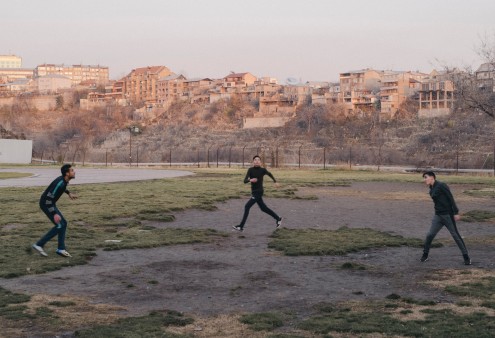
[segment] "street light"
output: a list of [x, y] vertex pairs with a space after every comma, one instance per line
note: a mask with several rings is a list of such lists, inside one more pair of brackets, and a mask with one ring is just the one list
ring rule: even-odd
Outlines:
[[138, 126], [131, 126], [128, 128], [130, 133], [129, 142], [129, 164], [130, 168], [132, 164], [132, 136], [133, 134], [136, 135], [140, 133], [140, 130]]

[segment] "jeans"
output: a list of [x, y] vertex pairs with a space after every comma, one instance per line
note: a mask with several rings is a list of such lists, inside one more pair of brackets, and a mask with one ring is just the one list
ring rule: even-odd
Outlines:
[[454, 215], [434, 215], [430, 229], [427, 234], [424, 246], [424, 253], [427, 254], [429, 253], [430, 247], [433, 240], [444, 225], [448, 230], [457, 244], [463, 255], [468, 255], [468, 252], [464, 242], [457, 229], [456, 223], [453, 216]]

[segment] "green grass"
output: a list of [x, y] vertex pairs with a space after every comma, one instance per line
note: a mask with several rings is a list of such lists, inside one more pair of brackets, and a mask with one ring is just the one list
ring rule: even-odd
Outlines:
[[125, 318], [119, 319], [115, 324], [109, 325], [101, 325], [86, 329], [76, 330], [75, 337], [90, 338], [96, 337], [117, 338], [164, 337], [176, 338], [191, 337], [187, 335], [172, 334], [164, 329], [169, 326], [184, 326], [193, 323], [193, 318], [186, 317], [181, 313], [174, 311], [155, 311], [146, 316]]
[[472, 297], [484, 300], [495, 300], [495, 277], [488, 276], [473, 282], [465, 283], [458, 285], [451, 285], [446, 287], [445, 290], [450, 293], [460, 296]]
[[21, 178], [26, 177], [32, 176], [32, 174], [28, 173], [9, 172], [0, 172], [0, 180], [3, 179]]
[[[437, 310], [429, 308], [421, 311], [424, 315], [425, 319], [408, 319], [412, 311], [408, 309], [409, 303], [400, 300], [383, 302], [377, 301], [369, 302], [360, 309], [354, 309], [344, 306], [335, 306], [319, 307], [318, 312], [298, 325], [300, 329], [320, 334], [347, 334], [358, 336], [370, 334], [378, 334], [388, 336], [426, 337], [492, 337], [495, 329], [495, 318], [484, 313], [477, 312], [466, 314], [459, 314], [447, 309], [441, 309]], [[397, 313], [403, 317], [397, 317]]]
[[462, 215], [462, 220], [466, 222], [485, 222], [495, 218], [495, 212], [484, 210], [470, 210]]
[[283, 326], [285, 316], [279, 313], [271, 312], [266, 312], [264, 313], [256, 313], [248, 314], [241, 316], [240, 321], [241, 322], [248, 325], [251, 330], [258, 331], [271, 331], [278, 327]]
[[[355, 229], [346, 227], [342, 227], [337, 230], [301, 229], [291, 229], [285, 228], [277, 230], [272, 236], [273, 240], [269, 244], [269, 248], [281, 251], [286, 255], [290, 256], [307, 255], [343, 255], [349, 253], [372, 248], [405, 246], [422, 247], [423, 243], [422, 239], [410, 238], [405, 238], [401, 236], [366, 228]], [[436, 244], [438, 247], [442, 244]]]

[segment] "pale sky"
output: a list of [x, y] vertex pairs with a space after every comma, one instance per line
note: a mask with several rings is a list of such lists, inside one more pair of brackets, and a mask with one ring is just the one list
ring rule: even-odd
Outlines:
[[343, 1], [321, 0], [252, 0], [248, 1], [230, 0], [125, 0], [11, 0], [2, 2], [0, 13], [0, 55], [13, 54], [22, 57], [24, 68], [33, 68], [42, 63], [100, 65], [109, 67], [111, 80], [121, 78], [135, 68], [155, 65], [163, 65], [190, 78], [197, 77], [221, 78], [232, 72], [249, 72], [258, 77], [267, 76], [276, 77], [281, 84], [290, 76], [304, 81], [337, 81], [341, 72], [366, 68], [385, 70], [417, 70], [428, 73], [443, 66], [476, 67], [482, 62], [475, 51], [483, 37], [495, 35], [495, 0], [347, 0]]

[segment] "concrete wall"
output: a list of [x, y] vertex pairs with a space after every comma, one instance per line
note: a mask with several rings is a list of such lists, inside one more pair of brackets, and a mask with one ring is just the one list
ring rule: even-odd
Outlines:
[[419, 109], [418, 113], [418, 117], [421, 118], [430, 118], [450, 115], [451, 112], [449, 108], [435, 108], [433, 109]]
[[282, 127], [291, 119], [287, 117], [267, 117], [265, 118], [244, 118], [243, 129], [256, 128], [280, 127]]
[[3, 139], [0, 139], [0, 162], [5, 164], [9, 163], [16, 164], [30, 164], [32, 159], [32, 140]]

